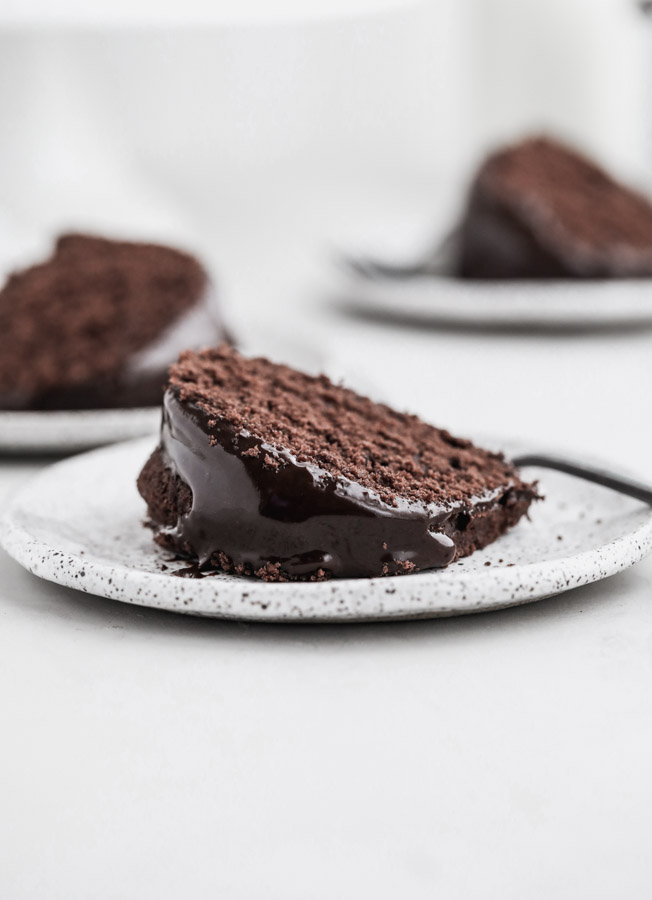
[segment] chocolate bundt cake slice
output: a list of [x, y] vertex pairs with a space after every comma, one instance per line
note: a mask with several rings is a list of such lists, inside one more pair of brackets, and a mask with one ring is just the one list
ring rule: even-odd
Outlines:
[[500, 455], [482, 449], [407, 414], [400, 413], [330, 382], [325, 376], [313, 377], [264, 359], [245, 359], [225, 345], [217, 349], [183, 353], [171, 370], [164, 403], [160, 443], [138, 477], [138, 489], [148, 505], [149, 521], [158, 543], [203, 565], [274, 581], [399, 574], [448, 565], [497, 539], [523, 516], [537, 495], [535, 486], [521, 481], [515, 468]]
[[169, 365], [184, 347], [210, 345], [225, 339], [225, 331], [217, 313], [208, 276], [199, 261], [190, 255], [167, 246], [111, 240], [76, 234], [60, 236], [51, 259], [10, 276], [0, 293], [0, 409], [60, 409], [159, 405]]
[[457, 251], [457, 272], [461, 277], [483, 279], [607, 278], [644, 277], [652, 275], [652, 204], [642, 195], [621, 184], [588, 158], [552, 139], [539, 137], [525, 140], [491, 155], [481, 167], [473, 183], [459, 232]]

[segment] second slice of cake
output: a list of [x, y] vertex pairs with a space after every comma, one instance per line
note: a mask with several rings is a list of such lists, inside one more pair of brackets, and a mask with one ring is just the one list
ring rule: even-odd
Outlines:
[[458, 273], [462, 277], [482, 279], [523, 279], [628, 278], [652, 276], [652, 205], [648, 198], [619, 182], [590, 159], [556, 140], [540, 137], [525, 140], [494, 153], [481, 166], [472, 185], [465, 213], [460, 227]]
[[79, 233], [60, 236], [50, 259], [11, 275], [0, 289], [0, 410], [65, 410], [159, 406], [168, 368], [183, 348], [203, 346], [227, 339], [227, 331], [215, 304], [214, 289], [202, 264], [193, 256], [169, 246], [114, 240]]
[[326, 578], [403, 574], [446, 565], [494, 541], [523, 516], [537, 495], [535, 486], [521, 481], [515, 468], [500, 455], [479, 448], [467, 441], [334, 384], [324, 376], [313, 377], [264, 359], [245, 359], [227, 346], [184, 354], [172, 368], [165, 397], [160, 443], [137, 480], [158, 543], [201, 564], [269, 580], [321, 580]]

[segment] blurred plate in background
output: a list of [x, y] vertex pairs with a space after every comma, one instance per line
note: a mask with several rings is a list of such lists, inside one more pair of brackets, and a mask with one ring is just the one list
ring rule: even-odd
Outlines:
[[645, 324], [652, 325], [652, 279], [588, 281], [470, 281], [447, 277], [421, 276], [405, 278], [373, 278], [348, 276], [336, 291], [336, 301], [345, 308], [370, 317], [421, 324], [447, 324], [474, 328], [478, 327], [544, 329], [604, 329]]
[[37, 454], [68, 453], [156, 433], [160, 422], [160, 407], [145, 408], [56, 411], [0, 411], [0, 453], [24, 453]]

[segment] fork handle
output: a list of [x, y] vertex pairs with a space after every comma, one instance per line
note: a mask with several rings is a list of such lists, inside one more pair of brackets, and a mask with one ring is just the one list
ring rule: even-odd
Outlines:
[[518, 467], [532, 466], [555, 470], [608, 488], [641, 501], [652, 506], [652, 487], [645, 484], [606, 470], [583, 465], [567, 459], [541, 454], [522, 454], [511, 460]]

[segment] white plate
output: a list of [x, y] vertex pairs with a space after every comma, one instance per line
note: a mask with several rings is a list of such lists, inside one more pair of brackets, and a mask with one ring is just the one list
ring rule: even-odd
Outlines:
[[51, 453], [69, 453], [156, 433], [160, 423], [160, 407], [143, 408], [57, 411], [0, 411], [0, 452], [44, 454]]
[[588, 281], [490, 281], [480, 282], [433, 276], [399, 280], [393, 279], [372, 280], [361, 277], [348, 277], [337, 291], [338, 300], [347, 307], [366, 314], [424, 323], [489, 327], [577, 329], [620, 327], [652, 323], [652, 279]]
[[50, 466], [20, 489], [9, 504], [2, 523], [1, 543], [10, 555], [35, 575], [76, 589], [131, 603], [197, 615], [268, 621], [341, 621], [431, 617], [490, 610], [534, 601], [606, 577], [633, 565], [652, 549], [652, 509], [608, 490], [554, 473], [545, 473], [540, 481], [547, 500], [534, 505], [531, 521], [524, 521], [492, 546], [446, 569], [399, 577], [368, 579], [344, 579], [321, 583], [268, 584], [258, 580], [218, 574], [195, 580], [173, 575], [184, 563], [174, 562], [152, 542], [151, 532], [142, 526], [146, 508], [135, 487], [136, 476], [154, 445], [150, 438], [93, 451]]

